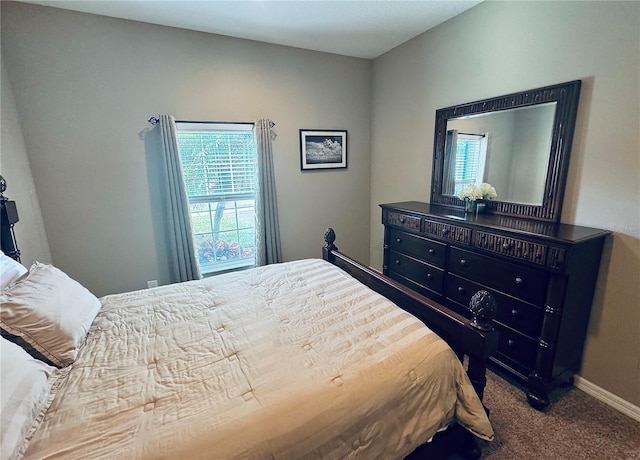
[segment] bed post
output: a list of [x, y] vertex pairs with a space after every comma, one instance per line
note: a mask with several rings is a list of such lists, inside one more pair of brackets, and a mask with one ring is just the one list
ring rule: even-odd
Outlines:
[[14, 226], [19, 220], [17, 209], [15, 201], [11, 200], [4, 196], [7, 186], [6, 180], [0, 174], [0, 245], [3, 252], [8, 256], [21, 263], [20, 253], [15, 236]]
[[[497, 334], [494, 330], [492, 323], [493, 319], [497, 316], [497, 306], [494, 297], [487, 291], [482, 290], [475, 293], [472, 297], [469, 303], [469, 309], [471, 313], [472, 319], [468, 326], [484, 333], [493, 333], [496, 337], [497, 343]], [[481, 401], [483, 400], [484, 389], [486, 385], [486, 374], [487, 362], [489, 355], [495, 351], [495, 347], [482, 350], [473, 356], [469, 355], [468, 369], [467, 371], [469, 378]]]

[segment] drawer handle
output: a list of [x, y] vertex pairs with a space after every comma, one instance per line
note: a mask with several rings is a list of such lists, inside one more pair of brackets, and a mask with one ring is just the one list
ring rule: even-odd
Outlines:
[[445, 228], [442, 230], [442, 234], [445, 236], [449, 234], [450, 230], [446, 228]]
[[514, 340], [510, 339], [508, 341], [508, 345], [509, 347], [513, 347], [517, 344], [516, 343]]
[[460, 294], [464, 294], [466, 292], [464, 287], [460, 287], [462, 286], [458, 287], [458, 291]]
[[402, 239], [401, 238], [397, 238], [396, 241], [398, 243], [402, 243]]
[[428, 252], [430, 255], [434, 255], [435, 254], [435, 250], [432, 248], [431, 247], [428, 251]]
[[405, 218], [401, 218], [400, 221], [401, 224], [403, 224], [407, 221], [406, 220]]
[[402, 262], [398, 259], [396, 259], [395, 262], [395, 264], [399, 266], [401, 263]]
[[516, 309], [512, 309], [511, 311], [511, 315], [515, 317], [519, 317], [520, 316], [520, 312]]
[[502, 246], [505, 251], [508, 251], [512, 249], [512, 245], [508, 243], [504, 243]]
[[465, 259], [461, 259], [460, 262], [461, 265], [466, 267], [469, 266], [469, 262]]
[[426, 276], [427, 280], [432, 280], [433, 278], [432, 274], [428, 273]]
[[522, 285], [524, 282], [522, 278], [518, 277], [516, 277], [515, 280], [515, 284], [518, 285]]

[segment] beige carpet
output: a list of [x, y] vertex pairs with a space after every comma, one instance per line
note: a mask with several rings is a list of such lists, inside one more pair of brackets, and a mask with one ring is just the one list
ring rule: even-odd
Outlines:
[[485, 403], [491, 411], [491, 419], [496, 435], [494, 441], [490, 443], [482, 442], [482, 458], [491, 460], [564, 459], [570, 460], [581, 459], [603, 460], [608, 459], [623, 460], [640, 459], [640, 423], [626, 416], [574, 387], [558, 389], [551, 394], [552, 404], [548, 411], [543, 413], [536, 411], [528, 405], [526, 395], [516, 382], [510, 382], [492, 372], [488, 372], [488, 380], [485, 392]]

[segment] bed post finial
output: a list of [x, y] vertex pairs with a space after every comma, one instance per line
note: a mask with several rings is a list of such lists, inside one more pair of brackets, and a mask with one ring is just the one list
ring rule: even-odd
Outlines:
[[488, 291], [480, 290], [473, 295], [469, 303], [469, 307], [472, 317], [471, 326], [482, 331], [490, 331], [494, 329], [490, 322], [497, 316], [497, 307], [495, 299]]
[[5, 201], [6, 199], [4, 196], [4, 192], [6, 191], [7, 185], [6, 181], [0, 174], [0, 200]]
[[330, 251], [339, 249], [333, 244], [335, 240], [336, 237], [335, 232], [332, 228], [327, 228], [324, 233], [324, 240], [326, 243], [326, 249]]

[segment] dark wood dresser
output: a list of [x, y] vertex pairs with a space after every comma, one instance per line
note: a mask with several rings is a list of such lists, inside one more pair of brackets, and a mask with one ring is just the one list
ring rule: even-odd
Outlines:
[[496, 326], [500, 334], [498, 350], [492, 359], [494, 363], [523, 380], [527, 385], [529, 403], [538, 410], [549, 406], [549, 393], [558, 386], [570, 382], [580, 368], [584, 343], [605, 239], [610, 232], [605, 230], [491, 214], [477, 214], [420, 202], [382, 204], [382, 222], [385, 227], [383, 273], [468, 317], [469, 298], [480, 289], [488, 290], [495, 297], [498, 307]]

